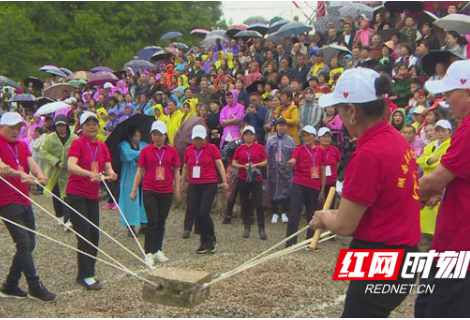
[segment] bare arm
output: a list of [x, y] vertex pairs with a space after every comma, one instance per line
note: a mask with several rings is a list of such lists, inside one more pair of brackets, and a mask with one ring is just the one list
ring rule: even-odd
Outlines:
[[38, 180], [42, 185], [46, 185], [48, 181], [48, 180], [45, 176], [41, 168], [35, 161], [33, 158], [34, 157], [28, 157], [27, 162], [28, 160], [28, 166], [31, 172]]
[[238, 160], [232, 160], [232, 167], [236, 169], [241, 169], [245, 168], [246, 170], [246, 167], [248, 166], [239, 164]]
[[182, 174], [181, 185], [180, 184], [181, 191], [185, 192], [185, 185], [188, 178], [188, 165], [185, 163], [183, 166], [183, 170]]
[[256, 164], [251, 165], [254, 167], [266, 167], [268, 163], [268, 160], [266, 159], [261, 162]]
[[88, 177], [94, 182], [100, 182], [101, 178], [99, 174], [95, 174], [92, 172], [88, 170], [86, 170], [82, 168], [78, 165], [78, 158], [74, 157], [70, 157], [68, 158], [68, 162], [67, 164], [69, 172], [75, 175], [80, 176]]
[[175, 198], [176, 202], [180, 202], [181, 200], [181, 179], [180, 168], [174, 168], [173, 170], [175, 186]]
[[114, 171], [110, 162], [106, 162], [104, 166], [104, 169], [105, 175], [111, 177], [111, 178], [113, 181], [117, 180], [118, 176]]
[[219, 159], [215, 161], [216, 165], [222, 179], [223, 184], [223, 188], [226, 189], [228, 188], [228, 184], [227, 182], [225, 169], [223, 163], [221, 159]]
[[138, 167], [134, 180], [133, 185], [130, 196], [130, 197], [133, 202], [136, 198], [136, 196], [137, 190], [142, 180], [144, 169], [143, 167]]

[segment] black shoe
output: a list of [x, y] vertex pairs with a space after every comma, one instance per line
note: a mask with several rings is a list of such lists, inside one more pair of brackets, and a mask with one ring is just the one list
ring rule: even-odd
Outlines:
[[260, 228], [259, 231], [259, 235], [261, 240], [266, 240], [267, 238], [267, 236], [265, 232], [264, 228]]
[[209, 253], [213, 254], [217, 252], [217, 245], [215, 240], [212, 240], [211, 242], [210, 240], [207, 246], [207, 250], [209, 251]]
[[3, 284], [0, 288], [0, 297], [5, 298], [23, 299], [27, 297], [28, 293], [20, 288], [21, 287], [15, 286], [10, 286]]
[[245, 225], [243, 236], [243, 238], [248, 238], [250, 234], [251, 228], [252, 227], [248, 224], [249, 225]]
[[197, 251], [197, 254], [204, 254], [208, 252], [208, 250], [207, 246], [205, 242], [201, 242], [201, 244]]
[[141, 235], [145, 235], [146, 230], [147, 228], [147, 224], [142, 224], [140, 228], [138, 233]]
[[56, 300], [57, 296], [55, 294], [48, 291], [40, 281], [39, 284], [35, 287], [30, 289], [29, 292], [29, 297], [35, 300], [37, 300], [47, 302], [51, 302], [55, 300]]
[[188, 230], [184, 230], [183, 234], [183, 238], [186, 239], [190, 238], [190, 233], [192, 232]]
[[85, 281], [84, 279], [78, 279], [77, 277], [76, 281], [78, 284], [84, 287], [88, 290], [93, 291], [97, 291], [102, 289], [102, 287], [99, 283], [99, 280], [95, 280], [95, 283], [91, 285], [88, 285]]
[[226, 216], [225, 218], [224, 216], [223, 223], [224, 224], [231, 224], [231, 218], [230, 216]]

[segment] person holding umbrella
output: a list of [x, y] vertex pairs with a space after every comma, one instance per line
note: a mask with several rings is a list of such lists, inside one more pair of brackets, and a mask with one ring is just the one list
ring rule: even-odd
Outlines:
[[[99, 124], [99, 119], [94, 113], [86, 111], [80, 116], [80, 124], [82, 128], [83, 136], [78, 139], [73, 141], [68, 152], [68, 167], [70, 175], [66, 190], [68, 203], [85, 217], [98, 226], [100, 218], [99, 211], [99, 190], [102, 177], [100, 173], [104, 171], [106, 175], [114, 181], [118, 178], [112, 167], [110, 154], [107, 145], [98, 140]], [[88, 290], [100, 290], [102, 287], [95, 278], [95, 268], [96, 260], [79, 253], [78, 256], [78, 272], [76, 280], [78, 284], [82, 285]], [[99, 231], [87, 221], [73, 212], [71, 212], [71, 219], [74, 230], [80, 234], [96, 246], [98, 246], [99, 240]], [[77, 236], [78, 245], [78, 249], [87, 253], [93, 256], [97, 256], [97, 250]]]
[[[322, 96], [319, 101], [320, 107], [334, 106], [346, 128], [353, 138], [357, 138], [356, 150], [351, 157], [346, 168], [341, 202], [338, 210], [316, 211], [310, 223], [311, 227], [317, 229], [328, 229], [341, 236], [353, 236], [349, 249], [404, 249], [405, 254], [418, 251], [417, 245], [421, 240], [420, 225], [420, 212], [418, 178], [418, 170], [414, 154], [409, 144], [403, 136], [384, 119], [386, 104], [383, 96], [391, 91], [391, 80], [386, 76], [381, 76], [374, 70], [358, 68], [345, 71], [339, 79], [334, 93]], [[365, 289], [371, 281], [350, 281], [342, 316], [347, 318], [358, 317], [387, 317], [406, 297], [409, 293], [370, 294]], [[414, 284], [416, 279], [403, 279], [400, 272], [397, 281], [373, 281], [374, 284], [380, 283], [397, 285], [402, 284]]]
[[216, 167], [222, 179], [224, 189], [228, 188], [225, 171], [219, 149], [214, 145], [206, 142], [207, 135], [207, 131], [205, 127], [201, 125], [196, 125], [192, 130], [191, 137], [193, 141], [192, 145], [186, 148], [184, 155], [184, 163], [182, 176], [181, 189], [185, 192], [184, 186], [189, 176], [189, 185], [187, 193], [187, 203], [188, 211], [197, 213], [197, 222], [200, 227], [200, 246], [197, 250], [197, 254], [214, 253], [217, 251], [215, 231], [214, 224], [210, 215], [211, 208], [217, 191], [218, 180]]
[[162, 250], [166, 219], [167, 219], [172, 203], [174, 197], [177, 203], [181, 201], [180, 174], [181, 163], [177, 150], [167, 144], [168, 140], [167, 135], [167, 127], [165, 123], [161, 121], [155, 121], [151, 127], [152, 144], [143, 148], [138, 159], [138, 166], [132, 189], [130, 193], [130, 198], [133, 202], [137, 199], [139, 187], [143, 179], [143, 202], [147, 215], [148, 223], [145, 233], [145, 244], [146, 262], [153, 267], [155, 258], [160, 263], [168, 261]]

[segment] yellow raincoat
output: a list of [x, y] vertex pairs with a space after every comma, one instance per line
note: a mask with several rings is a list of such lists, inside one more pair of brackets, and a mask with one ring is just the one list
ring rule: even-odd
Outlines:
[[190, 87], [189, 86], [188, 78], [185, 74], [181, 75], [178, 79], [178, 86], [184, 86], [186, 88]]
[[[424, 175], [430, 174], [438, 165], [440, 163], [442, 156], [446, 153], [448, 148], [450, 147], [451, 140], [450, 138], [445, 141], [435, 148], [437, 140], [432, 142], [426, 146], [421, 157], [417, 159], [417, 163], [424, 171]], [[439, 208], [439, 204], [432, 209], [428, 206], [424, 207], [421, 211], [421, 232], [424, 233], [434, 235], [436, 225], [436, 221], [437, 215]], [[428, 164], [428, 160], [433, 157], [439, 157], [438, 161], [432, 164]]]
[[[164, 113], [163, 106], [160, 104], [158, 104], [153, 106], [153, 109], [156, 120], [159, 120], [163, 122], [169, 127], [169, 122], [170, 124], [169, 117]], [[160, 116], [157, 117], [156, 113], [155, 115], [155, 110], [158, 109], [160, 112]]]
[[169, 114], [168, 117], [169, 118], [168, 133], [167, 131], [169, 141], [171, 146], [174, 146], [174, 140], [180, 126], [181, 126], [181, 122], [183, 115], [182, 111], [181, 110], [177, 110], [170, 116]]
[[97, 109], [96, 113], [99, 120], [99, 131], [97, 135], [98, 140], [102, 142], [103, 142], [106, 140], [106, 136], [104, 132], [104, 128], [109, 121], [108, 119], [104, 120], [103, 118], [102, 120], [101, 114], [104, 113], [107, 117], [108, 115], [108, 114], [107, 110], [103, 107], [102, 107], [98, 109]]

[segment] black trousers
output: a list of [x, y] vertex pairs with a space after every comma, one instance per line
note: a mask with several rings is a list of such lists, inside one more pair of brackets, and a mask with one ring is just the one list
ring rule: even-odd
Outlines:
[[155, 253], [158, 251], [162, 250], [163, 239], [164, 237], [166, 220], [168, 216], [173, 200], [173, 193], [164, 194], [152, 192], [153, 191], [143, 190], [143, 201], [147, 216], [148, 224], [145, 233], [145, 253]]
[[[90, 199], [80, 196], [69, 194], [67, 194], [68, 203], [75, 209], [97, 226], [99, 226], [99, 200]], [[93, 244], [98, 247], [99, 241], [99, 231], [87, 221], [80, 217], [75, 212], [71, 211], [70, 217], [73, 225], [74, 230], [88, 240]], [[78, 263], [78, 271], [77, 278], [81, 279], [90, 277], [94, 277], [96, 260], [80, 253], [79, 252], [77, 257]], [[98, 250], [77, 236], [78, 249], [91, 255], [96, 257]]]
[[214, 241], [216, 240], [213, 220], [210, 215], [211, 209], [217, 190], [217, 183], [210, 183], [208, 184], [193, 184], [188, 187], [187, 207], [190, 212], [196, 213], [196, 217], [202, 242]]
[[[119, 203], [120, 189], [120, 181], [118, 180], [114, 181], [108, 181], [107, 183], [110, 190], [112, 194], [118, 203]], [[111, 197], [108, 192], [108, 203], [113, 203], [113, 201]]]
[[[53, 197], [53, 207], [57, 218], [59, 218], [63, 217], [64, 219], [64, 223], [70, 220], [70, 214], [69, 210], [71, 210], [68, 208], [58, 200], [57, 199]], [[55, 195], [60, 198], [60, 190], [58, 182], [53, 189], [52, 192]], [[64, 201], [66, 201], [66, 197]]]
[[[39, 277], [37, 276], [32, 254], [35, 247], [35, 234], [31, 232], [22, 229], [9, 223], [5, 222], [5, 224], [16, 246], [16, 252], [13, 258], [9, 273], [6, 279], [6, 286], [17, 286], [21, 277], [22, 272], [25, 275], [29, 288], [33, 288], [38, 285]], [[0, 208], [0, 216], [10, 220], [20, 225], [22, 225], [30, 229], [35, 230], [35, 220], [33, 211], [31, 206], [27, 206], [19, 204], [11, 204]], [[6, 258], [2, 256], [2, 261], [6, 261]]]
[[[350, 281], [347, 293], [343, 312], [341, 318], [383, 318], [388, 317], [393, 310], [402, 303], [409, 293], [400, 294], [400, 293], [375, 294], [366, 292], [367, 285], [374, 284], [387, 284], [392, 285], [406, 284], [410, 285], [416, 283], [416, 278], [410, 279], [405, 279], [401, 277], [401, 267], [397, 281], [370, 281], [356, 280]], [[391, 246], [378, 243], [365, 242], [355, 239], [353, 239], [350, 245], [350, 249], [405, 249], [405, 255], [410, 252], [418, 252], [417, 246], [412, 247], [404, 246]]]
[[[337, 187], [334, 185], [327, 185], [325, 186], [324, 197], [324, 201], [326, 201], [329, 192], [332, 187]], [[322, 210], [323, 208], [323, 203], [318, 203], [317, 206], [317, 210]], [[331, 209], [333, 209], [335, 202], [336, 196], [336, 192], [332, 202], [330, 210]]]
[[435, 318], [470, 318], [470, 272], [467, 271], [466, 277], [463, 279], [436, 279], [435, 277], [438, 270], [435, 263], [434, 263], [431, 269], [430, 275], [428, 279], [421, 279], [420, 284], [427, 285], [434, 285], [434, 290], [432, 294], [428, 292], [419, 294], [415, 303], [415, 318], [426, 318], [430, 317]]
[[[257, 217], [258, 227], [263, 228], [265, 227], [264, 215], [262, 181], [253, 183], [247, 183], [241, 179], [238, 179], [238, 187], [240, 195], [241, 207], [241, 212], [243, 221], [245, 225], [250, 224], [250, 213], [253, 212], [253, 206], [256, 211]], [[250, 192], [252, 196], [250, 202]]]
[[274, 214], [278, 214], [279, 212], [279, 208], [281, 209], [281, 213], [287, 213], [288, 215], [289, 207], [289, 198], [285, 198], [287, 199], [273, 200], [271, 201], [272, 207], [272, 213]]
[[[304, 186], [293, 183], [292, 186], [291, 196], [289, 210], [289, 221], [288, 221], [286, 237], [288, 237], [298, 231], [301, 216], [304, 205], [306, 207], [307, 215], [307, 225], [313, 216], [318, 204], [319, 190], [314, 189]], [[286, 242], [286, 246], [290, 246], [297, 243], [297, 236]], [[309, 228], [307, 231], [307, 239], [313, 237], [313, 230]]]

